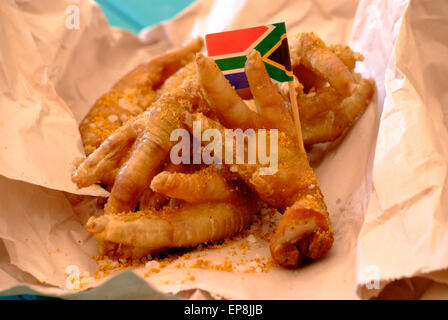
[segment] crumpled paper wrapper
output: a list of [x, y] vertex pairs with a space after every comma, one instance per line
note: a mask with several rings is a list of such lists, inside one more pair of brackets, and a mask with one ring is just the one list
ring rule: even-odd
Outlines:
[[[422, 292], [433, 282], [448, 283], [448, 237], [447, 144], [448, 138], [447, 85], [443, 77], [447, 71], [446, 17], [442, 16], [447, 5], [443, 0], [435, 1], [312, 1], [199, 0], [172, 20], [143, 31], [139, 38], [125, 31], [109, 27], [99, 7], [90, 1], [8, 1], [0, 2], [0, 147], [0, 290], [2, 295], [31, 293], [58, 296], [70, 299], [93, 298], [171, 298], [166, 293], [192, 298], [286, 299], [348, 299], [382, 297], [400, 297], [400, 292]], [[179, 45], [193, 36], [230, 29], [272, 23], [285, 20], [289, 37], [301, 31], [314, 31], [328, 43], [347, 43], [366, 57], [358, 67], [359, 73], [375, 79], [377, 90], [371, 105], [344, 138], [329, 144], [314, 146], [310, 153], [310, 160], [317, 173], [335, 232], [335, 244], [328, 255], [295, 271], [272, 267], [268, 272], [245, 272], [245, 264], [238, 264], [235, 271], [197, 269], [193, 265], [198, 257], [217, 263], [224, 262], [235, 250], [230, 246], [196, 251], [172, 264], [145, 278], [148, 269], [142, 268], [120, 272], [90, 284], [93, 288], [79, 292], [68, 291], [65, 274], [68, 266], [75, 266], [82, 272], [94, 273], [97, 266], [92, 257], [97, 253], [96, 242], [81, 226], [87, 215], [98, 213], [95, 197], [74, 208], [65, 193], [107, 197], [107, 192], [98, 187], [78, 190], [70, 179], [74, 159], [84, 155], [77, 125], [98, 97], [130, 69], [169, 48]], [[236, 247], [249, 241], [253, 246], [232, 259], [265, 258], [269, 256], [268, 243], [253, 237], [239, 240], [231, 245]], [[66, 28], [67, 7], [71, 5], [78, 6], [80, 14], [80, 29]]]
[[[369, 13], [364, 21], [355, 21], [355, 28], [367, 23], [373, 25], [378, 21], [384, 21], [384, 27], [391, 26], [390, 33], [395, 40], [391, 55], [387, 62], [384, 79], [385, 91], [384, 103], [380, 109], [381, 114], [372, 173], [372, 190], [358, 242], [358, 293], [364, 297], [374, 296], [375, 291], [360, 285], [371, 281], [372, 272], [381, 278], [381, 288], [392, 280], [422, 276], [448, 284], [448, 272], [440, 271], [448, 267], [448, 200], [447, 177], [448, 159], [447, 130], [448, 122], [446, 82], [441, 79], [448, 68], [445, 57], [448, 52], [445, 27], [447, 3], [442, 1], [404, 1], [400, 2], [385, 2], [381, 12], [389, 12], [386, 20], [366, 3], [362, 3], [358, 9]], [[393, 5], [397, 5], [404, 13], [400, 16], [395, 12]], [[366, 38], [371, 31], [361, 35]], [[387, 38], [387, 30], [383, 37]]]

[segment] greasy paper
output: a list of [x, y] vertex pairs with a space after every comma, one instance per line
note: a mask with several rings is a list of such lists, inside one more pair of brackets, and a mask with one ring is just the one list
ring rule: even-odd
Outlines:
[[[97, 98], [125, 73], [143, 61], [194, 36], [231, 29], [285, 21], [289, 38], [299, 32], [314, 31], [328, 43], [347, 43], [366, 57], [357, 68], [364, 76], [376, 79], [376, 93], [370, 106], [344, 138], [329, 144], [312, 147], [310, 160], [318, 175], [335, 233], [335, 243], [328, 255], [295, 271], [273, 268], [266, 272], [245, 272], [243, 266], [234, 271], [196, 269], [193, 265], [197, 255], [219, 264], [232, 254], [232, 248], [207, 249], [182, 260], [184, 266], [168, 265], [158, 273], [145, 277], [147, 270], [143, 268], [118, 274], [94, 284], [100, 286], [87, 297], [117, 297], [144, 297], [134, 290], [138, 287], [150, 297], [162, 297], [150, 288], [145, 289], [145, 282], [162, 293], [177, 293], [197, 288], [207, 291], [214, 297], [250, 299], [346, 299], [374, 297], [388, 282], [405, 277], [424, 276], [441, 283], [447, 278], [441, 269], [448, 268], [446, 207], [448, 203], [446, 183], [448, 118], [443, 106], [447, 98], [442, 76], [447, 68], [445, 60], [448, 46], [444, 39], [443, 1], [284, 1], [198, 0], [174, 19], [143, 31], [139, 38], [125, 31], [109, 27], [100, 9], [91, 1], [8, 1], [0, 3], [0, 149], [0, 191], [0, 288], [9, 294], [29, 290], [71, 298], [82, 297], [85, 292], [74, 294], [66, 288], [66, 267], [75, 265], [83, 272], [95, 273], [96, 263], [91, 257], [97, 252], [95, 240], [79, 224], [90, 213], [98, 214], [95, 198], [80, 207], [72, 207], [64, 192], [97, 195], [106, 193], [99, 188], [79, 190], [70, 181], [73, 159], [84, 156], [77, 125]], [[65, 23], [68, 5], [76, 5], [80, 12], [80, 29], [67, 29]], [[255, 245], [245, 253], [245, 259], [269, 256], [268, 244], [257, 238]]]

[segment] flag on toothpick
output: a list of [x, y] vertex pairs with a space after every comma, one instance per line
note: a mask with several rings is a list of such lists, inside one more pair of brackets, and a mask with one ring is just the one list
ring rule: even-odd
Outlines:
[[217, 33], [207, 34], [205, 37], [208, 56], [213, 59], [228, 80], [235, 89], [243, 89], [249, 87], [248, 81], [244, 71], [244, 66], [247, 58], [246, 57], [253, 48], [259, 51], [265, 64], [267, 70], [271, 78], [279, 82], [286, 82], [293, 81], [289, 49], [287, 40], [285, 23], [282, 22], [264, 26], [260, 26]]
[[210, 34], [205, 35], [207, 52], [209, 57], [213, 59], [233, 87], [237, 90], [241, 91], [250, 87], [244, 69], [248, 54], [254, 49], [260, 53], [265, 64], [268, 73], [273, 81], [284, 82], [289, 82], [289, 92], [299, 147], [302, 152], [305, 152], [302, 135], [298, 107], [297, 98], [293, 81], [293, 75], [286, 32], [286, 27], [284, 22], [267, 25]]

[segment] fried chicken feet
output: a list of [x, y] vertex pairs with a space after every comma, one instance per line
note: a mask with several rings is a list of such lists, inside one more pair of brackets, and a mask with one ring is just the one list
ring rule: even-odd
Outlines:
[[[205, 96], [211, 107], [217, 114], [220, 122], [214, 121], [201, 114], [195, 114], [191, 117], [197, 121], [201, 121], [202, 130], [213, 128], [224, 133], [225, 127], [221, 124], [225, 124], [229, 128], [254, 128], [279, 129], [278, 150], [278, 170], [274, 174], [268, 175], [260, 173], [264, 166], [259, 163], [234, 165], [237, 172], [248, 185], [265, 201], [270, 205], [280, 210], [286, 210], [271, 242], [270, 246], [272, 256], [276, 262], [285, 267], [294, 267], [299, 265], [305, 257], [316, 259], [323, 255], [331, 248], [333, 241], [333, 233], [328, 214], [318, 183], [317, 177], [309, 165], [305, 152], [299, 150], [295, 135], [295, 131], [293, 122], [278, 91], [271, 81], [258, 52], [253, 51], [248, 56], [245, 68], [252, 94], [259, 109], [258, 113], [252, 112], [238, 96], [215, 64], [208, 58], [199, 54], [196, 59], [199, 80]], [[186, 123], [191, 131], [191, 120]]]
[[186, 110], [195, 110], [201, 105], [196, 78], [188, 77], [184, 81], [182, 86], [175, 88], [161, 96], [158, 100], [153, 103], [149, 109], [135, 118], [128, 121], [105, 140], [86, 160], [81, 163], [72, 176], [72, 180], [80, 187], [84, 187], [100, 181], [109, 176], [114, 169], [118, 172], [105, 208], [106, 213], [117, 213], [133, 211], [144, 192], [149, 186], [153, 178], [160, 170], [163, 163], [167, 157], [171, 148], [176, 143], [169, 139], [172, 131], [183, 126], [183, 118]]
[[[285, 87], [280, 84], [281, 94], [270, 78], [259, 53], [253, 50], [247, 57], [245, 69], [256, 110], [248, 107], [212, 60], [200, 54], [191, 63], [191, 53], [199, 51], [202, 41], [193, 42], [171, 56], [181, 60], [174, 62], [166, 57], [138, 68], [123, 79], [94, 106], [86, 121], [91, 124], [99, 111], [118, 117], [123, 107], [131, 118], [123, 124], [119, 122], [107, 139], [93, 132], [93, 139], [84, 134], [87, 157], [73, 173], [73, 180], [80, 188], [99, 182], [111, 186], [111, 194], [105, 207], [105, 216], [90, 218], [85, 228], [96, 237], [105, 249], [135, 257], [172, 247], [186, 247], [226, 238], [247, 228], [263, 203], [282, 211], [283, 215], [269, 244], [273, 259], [280, 265], [286, 267], [298, 267], [306, 258], [316, 259], [326, 254], [333, 245], [333, 230], [316, 175], [310, 166], [305, 151], [300, 149], [293, 120], [287, 106]], [[313, 33], [303, 33], [293, 40], [291, 48], [304, 145], [334, 140], [343, 135], [367, 106], [373, 94], [373, 81], [362, 79], [354, 70], [357, 61], [362, 60], [362, 56], [343, 46], [327, 46]], [[228, 129], [245, 129], [243, 158], [248, 160], [251, 152], [256, 151], [257, 161], [241, 161], [236, 150], [238, 136], [233, 136], [233, 163], [227, 163], [225, 148], [213, 156], [217, 160], [221, 157], [222, 168], [218, 169], [215, 165], [188, 166], [171, 164], [168, 156], [177, 142], [171, 140], [171, 133], [176, 129], [186, 129], [195, 134], [195, 124], [199, 123], [202, 135], [209, 129], [216, 129], [224, 138]], [[249, 150], [250, 130], [264, 132], [265, 146], [274, 165], [260, 159], [261, 134], [256, 136], [256, 149]], [[139, 99], [132, 96], [138, 91]], [[113, 103], [106, 103], [109, 98]]]
[[[99, 241], [115, 243], [129, 247], [140, 248], [140, 250], [133, 250], [134, 258], [138, 251], [145, 254], [173, 247], [188, 247], [211, 241], [220, 240], [241, 232], [249, 226], [255, 213], [260, 209], [260, 204], [256, 197], [249, 196], [248, 191], [244, 192], [244, 185], [237, 188], [228, 182], [237, 182], [228, 171], [225, 179], [224, 174], [211, 167], [202, 169], [192, 174], [186, 174], [170, 173], [166, 171], [159, 173], [153, 180], [151, 187], [158, 192], [167, 196], [174, 196], [185, 201], [177, 206], [165, 206], [157, 211], [148, 209], [143, 211], [131, 212], [116, 214], [108, 214], [98, 217], [91, 217], [85, 226], [86, 230], [93, 234]], [[203, 192], [198, 196], [198, 191]], [[201, 183], [204, 179], [207, 183]]]
[[[308, 146], [316, 143], [332, 141], [343, 135], [350, 127], [356, 119], [366, 108], [369, 104], [374, 91], [374, 84], [372, 79], [362, 79], [360, 74], [354, 72], [356, 61], [363, 61], [363, 56], [352, 51], [349, 47], [336, 45], [327, 47], [324, 42], [313, 33], [302, 33], [291, 41], [291, 55], [294, 74], [297, 78], [296, 87], [304, 144]], [[283, 90], [288, 91], [287, 87], [283, 85]], [[285, 98], [288, 93], [284, 93]]]

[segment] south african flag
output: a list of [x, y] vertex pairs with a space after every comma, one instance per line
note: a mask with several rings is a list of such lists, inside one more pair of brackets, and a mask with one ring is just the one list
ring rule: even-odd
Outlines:
[[243, 89], [249, 87], [248, 81], [244, 71], [244, 67], [247, 54], [253, 49], [259, 51], [265, 64], [267, 70], [271, 78], [279, 82], [285, 82], [293, 80], [285, 23], [283, 22], [264, 26], [260, 26], [223, 32], [219, 33], [207, 34], [205, 38], [208, 56], [212, 58], [228, 80], [237, 89]]

